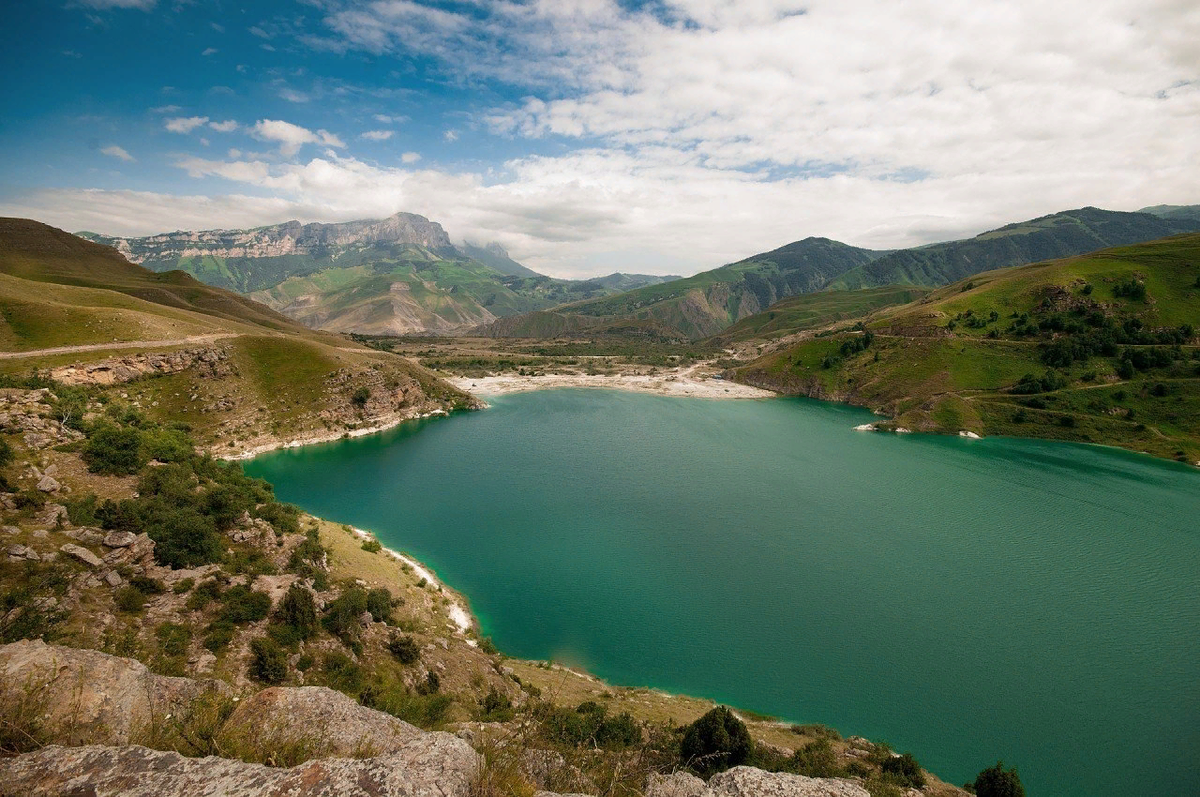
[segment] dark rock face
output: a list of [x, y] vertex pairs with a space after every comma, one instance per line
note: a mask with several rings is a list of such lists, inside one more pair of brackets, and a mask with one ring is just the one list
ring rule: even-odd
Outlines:
[[73, 748], [50, 746], [33, 753], [0, 760], [0, 793], [36, 797], [75, 795], [90, 797], [193, 797], [201, 795], [236, 795], [246, 797], [466, 797], [478, 766], [478, 757], [465, 742], [447, 733], [428, 733], [415, 738], [388, 755], [367, 759], [318, 759], [286, 770], [215, 757], [187, 758], [173, 752], [160, 752], [137, 746], [119, 747], [88, 746]]

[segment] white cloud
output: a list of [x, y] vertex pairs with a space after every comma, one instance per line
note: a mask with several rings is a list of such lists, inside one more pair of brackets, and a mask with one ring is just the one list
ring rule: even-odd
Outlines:
[[389, 139], [394, 135], [394, 131], [388, 130], [373, 130], [371, 131], [367, 131], [361, 134], [362, 138], [373, 141], [384, 141]]
[[181, 108], [177, 105], [166, 105], [162, 106], [154, 107], [150, 109], [151, 112], [161, 114], [178, 112]]
[[449, 129], [444, 132], [443, 137], [444, 140], [451, 143], [457, 141], [459, 137], [458, 131], [451, 129]]
[[136, 159], [132, 156], [122, 147], [115, 145], [111, 145], [100, 149], [102, 154], [119, 159], [126, 162], [134, 162]]
[[208, 126], [215, 131], [223, 133], [229, 133], [237, 130], [238, 126], [237, 122], [234, 120], [227, 120], [223, 122], [218, 122], [212, 121], [208, 123]]
[[375, 114], [373, 118], [376, 121], [383, 124], [390, 124], [396, 120], [392, 116], [384, 114]]
[[289, 88], [284, 88], [279, 91], [279, 96], [286, 101], [294, 103], [305, 103], [310, 100], [309, 96], [299, 91]]
[[201, 145], [206, 147], [210, 145], [210, 140], [204, 137], [200, 137], [198, 140]]
[[210, 26], [213, 30], [219, 33], [225, 33], [225, 28], [220, 24], [215, 22], [211, 22]]
[[170, 132], [182, 134], [187, 134], [209, 122], [208, 117], [177, 117], [165, 120], [165, 128]]
[[320, 144], [331, 147], [344, 148], [346, 144], [336, 135], [324, 130], [314, 132], [282, 120], [259, 120], [252, 129], [252, 133], [259, 139], [278, 142], [280, 146], [280, 152], [285, 156], [294, 156], [304, 144]]
[[201, 56], [210, 56], [219, 52], [218, 48], [209, 47], [202, 51]]
[[422, 156], [418, 153], [409, 151], [402, 154], [401, 159], [402, 163], [407, 164], [412, 164], [420, 161]]

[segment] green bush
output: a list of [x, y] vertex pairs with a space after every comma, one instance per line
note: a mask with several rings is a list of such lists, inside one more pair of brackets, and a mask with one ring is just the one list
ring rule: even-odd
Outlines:
[[367, 591], [357, 587], [352, 587], [343, 591], [341, 595], [329, 604], [322, 622], [327, 631], [340, 639], [343, 643], [352, 648], [357, 647], [360, 633], [359, 618], [367, 609]]
[[120, 427], [106, 422], [96, 424], [83, 449], [82, 456], [90, 471], [108, 475], [131, 475], [136, 473], [148, 462], [141, 447], [141, 434], [137, 429]]
[[510, 700], [492, 686], [487, 694], [479, 702], [478, 720], [482, 722], [506, 722], [512, 719], [514, 714]]
[[351, 402], [360, 409], [364, 407], [370, 398], [372, 392], [365, 386], [356, 389], [352, 395]]
[[343, 652], [327, 652], [322, 659], [322, 671], [329, 685], [333, 688], [356, 697], [362, 690], [364, 683], [364, 674], [361, 666]]
[[207, 579], [196, 586], [187, 601], [186, 606], [189, 610], [196, 611], [202, 610], [211, 602], [219, 599], [222, 591], [221, 583], [214, 579]]
[[180, 656], [186, 653], [192, 637], [192, 630], [189, 626], [170, 622], [163, 622], [155, 629], [160, 648], [165, 655], [172, 656]]
[[146, 596], [139, 590], [131, 586], [126, 586], [116, 591], [114, 596], [117, 609], [123, 612], [134, 613], [139, 613], [144, 609], [146, 601]]
[[224, 591], [220, 598], [224, 605], [219, 615], [219, 619], [235, 624], [255, 622], [265, 619], [269, 614], [271, 607], [270, 596], [266, 593], [252, 590], [248, 585], [235, 585]]
[[251, 651], [250, 674], [256, 679], [269, 684], [278, 684], [286, 680], [288, 668], [287, 658], [282, 648], [272, 639], [268, 637], [260, 637], [252, 640], [250, 646]]
[[389, 623], [392, 619], [393, 600], [389, 590], [382, 587], [368, 590], [366, 602], [366, 609], [375, 621]]
[[834, 751], [829, 737], [822, 737], [795, 751], [789, 760], [786, 769], [793, 773], [810, 777], [833, 777], [839, 774], [836, 752]]
[[884, 761], [881, 767], [882, 772], [890, 777], [899, 785], [919, 789], [923, 788], [925, 784], [925, 778], [921, 768], [911, 753], [904, 753], [903, 755], [891, 757]]
[[415, 663], [420, 657], [420, 649], [413, 637], [393, 632], [387, 644], [388, 650], [401, 664], [408, 665]]
[[0, 467], [5, 467], [12, 463], [15, 458], [15, 452], [10, 443], [4, 438], [0, 436]]
[[160, 580], [147, 577], [142, 574], [137, 576], [132, 576], [129, 580], [130, 585], [146, 596], [159, 595], [166, 593], [166, 585]]
[[372, 553], [379, 553], [382, 549], [381, 543], [375, 539], [370, 539], [363, 542], [361, 546], [362, 550]]
[[995, 766], [981, 771], [975, 780], [973, 785], [977, 797], [1025, 797], [1025, 791], [1015, 767], [1008, 770], [1003, 769], [1003, 762], [999, 761]]
[[586, 701], [573, 710], [562, 708], [550, 708], [543, 723], [543, 732], [554, 741], [575, 746], [599, 747], [612, 750], [622, 749], [641, 742], [641, 729], [631, 715], [624, 713], [613, 718], [607, 717], [607, 707], [594, 701]]
[[717, 706], [687, 727], [680, 744], [680, 757], [683, 764], [702, 775], [709, 775], [745, 763], [753, 753], [753, 742], [744, 724], [726, 706]]
[[318, 630], [317, 610], [311, 592], [298, 584], [293, 584], [281, 600], [274, 616], [274, 622], [284, 631], [283, 638], [279, 641], [289, 644], [293, 641], [303, 641], [311, 638]]

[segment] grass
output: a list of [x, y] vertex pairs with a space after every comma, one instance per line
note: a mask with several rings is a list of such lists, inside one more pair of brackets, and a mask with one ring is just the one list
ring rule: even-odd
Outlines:
[[770, 339], [831, 324], [840, 321], [862, 317], [875, 310], [891, 306], [912, 303], [925, 295], [931, 290], [904, 286], [888, 286], [850, 291], [827, 291], [800, 295], [781, 300], [764, 311], [743, 319], [716, 336], [711, 342], [720, 345], [759, 338]]
[[[1014, 317], [1024, 314], [1035, 324], [1050, 318], [1080, 319], [1097, 312], [1112, 329], [1132, 319], [1154, 335], [1200, 321], [1200, 235], [1185, 235], [1084, 256], [979, 274], [901, 307], [884, 310], [864, 320], [875, 341], [865, 352], [838, 358], [840, 345], [855, 338], [847, 329], [830, 336], [812, 338], [763, 357], [738, 371], [739, 379], [783, 391], [858, 403], [892, 416], [896, 425], [918, 430], [1026, 436], [1109, 444], [1188, 462], [1200, 461], [1200, 346], [1158, 347], [1172, 352], [1169, 364], [1121, 378], [1118, 357], [1095, 354], [1056, 369], [1063, 387], [1034, 397], [1012, 392], [1024, 375], [1042, 376], [1048, 369], [1045, 359], [1048, 344], [1074, 340], [1088, 330], [1016, 334]], [[1124, 296], [1116, 288], [1133, 280], [1146, 285], [1146, 299]], [[1155, 347], [1118, 345], [1117, 350]]]

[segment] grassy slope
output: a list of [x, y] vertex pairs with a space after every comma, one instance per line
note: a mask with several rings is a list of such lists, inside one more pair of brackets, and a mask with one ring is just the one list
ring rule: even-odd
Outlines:
[[1011, 224], [968, 239], [897, 251], [868, 264], [849, 271], [829, 283], [828, 288], [839, 290], [881, 285], [943, 285], [984, 271], [1032, 262], [1081, 254], [1102, 248], [1136, 243], [1200, 229], [1200, 220], [1183, 216], [1166, 218], [1147, 213], [1116, 212], [1087, 207]]
[[[1026, 373], [1041, 377], [1048, 370], [1043, 355], [1050, 343], [1077, 340], [1075, 333], [1049, 331], [1027, 336], [1014, 332], [1014, 317], [1024, 313], [1035, 322], [1055, 316], [1067, 318], [1097, 311], [1117, 325], [1134, 318], [1150, 330], [1200, 324], [1200, 235], [1192, 234], [1060, 260], [988, 272], [940, 290], [915, 303], [878, 314], [867, 325], [876, 336], [869, 347], [825, 366], [825, 357], [840, 358], [840, 345], [856, 336], [850, 332], [808, 340], [769, 355], [738, 370], [737, 379], [794, 393], [850, 401], [891, 415], [897, 425], [920, 430], [1044, 437], [1110, 444], [1192, 462], [1200, 461], [1200, 353], [1194, 336], [1169, 365], [1135, 372], [1131, 379], [1118, 376], [1119, 357], [1096, 355], [1055, 370], [1066, 381], [1063, 388], [1033, 395], [1017, 395], [1011, 390]], [[1148, 297], [1144, 300], [1115, 295], [1115, 287], [1131, 278], [1144, 283]], [[968, 318], [981, 318], [979, 327], [968, 326]], [[1151, 346], [1118, 347], [1146, 350]]]
[[927, 294], [929, 289], [903, 286], [888, 286], [852, 291], [826, 291], [795, 296], [783, 300], [771, 306], [767, 310], [743, 319], [710, 341], [717, 344], [758, 339], [771, 339], [848, 319], [854, 319], [881, 308], [913, 302]]
[[[0, 350], [22, 352], [62, 346], [95, 345], [126, 341], [148, 341], [144, 350], [115, 349], [0, 359], [0, 374], [25, 375], [34, 370], [136, 355], [139, 351], [168, 352], [204, 345], [224, 349], [229, 366], [220, 376], [202, 375], [194, 369], [128, 383], [121, 388], [133, 400], [170, 420], [188, 423], [201, 443], [238, 450], [264, 441], [266, 434], [287, 437], [327, 433], [371, 423], [371, 417], [395, 411], [395, 407], [372, 403], [362, 411], [347, 409], [354, 389], [365, 386], [382, 400], [398, 388], [407, 390], [406, 407], [427, 410], [469, 405], [470, 398], [406, 359], [370, 349], [340, 337], [309, 330], [245, 298], [201, 284], [184, 274], [156, 274], [126, 261], [114, 251], [33, 221], [0, 219]], [[214, 344], [179, 344], [185, 337], [209, 334], [230, 335]]]
[[560, 308], [558, 312], [610, 319], [652, 321], [683, 337], [698, 339], [718, 333], [739, 320], [766, 308], [780, 299], [800, 293], [818, 290], [830, 279], [854, 267], [868, 262], [879, 254], [826, 239], [809, 238], [751, 258], [686, 278], [644, 287], [602, 299], [578, 303]]

